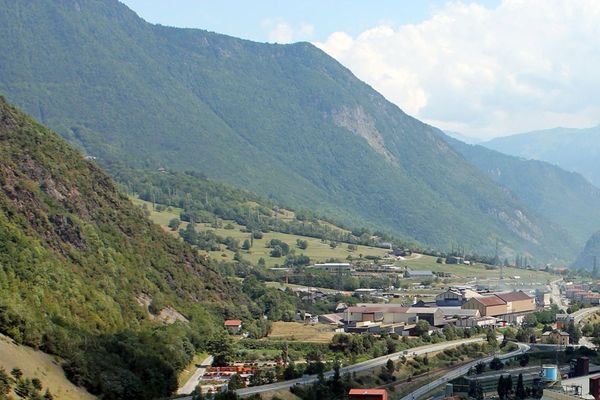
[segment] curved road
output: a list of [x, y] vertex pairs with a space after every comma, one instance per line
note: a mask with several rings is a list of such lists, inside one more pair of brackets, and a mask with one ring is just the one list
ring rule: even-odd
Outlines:
[[[309, 384], [314, 382], [318, 379], [318, 375], [311, 375], [300, 378], [271, 384], [239, 389], [235, 392], [241, 397], [267, 392], [288, 389], [297, 384]], [[359, 372], [372, 369], [386, 364], [389, 359], [396, 360], [406, 353], [402, 351], [345, 367], [340, 369], [340, 374]], [[472, 338], [474, 339], [460, 340], [412, 348], [406, 351], [409, 356], [414, 354], [419, 355], [442, 350], [464, 344], [484, 341], [485, 338]], [[329, 371], [324, 374], [325, 379], [331, 378], [335, 372]]]
[[[489, 356], [489, 357], [477, 360], [458, 368], [452, 370], [440, 378], [425, 385], [408, 395], [402, 398], [402, 400], [415, 400], [442, 385], [467, 373], [469, 369], [481, 362], [487, 363], [492, 360], [495, 356]], [[530, 348], [527, 344], [517, 343], [519, 347], [518, 349], [512, 352], [500, 355], [497, 355], [498, 358], [505, 359], [520, 355], [526, 353]]]

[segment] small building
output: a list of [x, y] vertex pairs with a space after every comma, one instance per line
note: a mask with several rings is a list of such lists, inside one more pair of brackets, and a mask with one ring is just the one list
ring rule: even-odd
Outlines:
[[433, 278], [434, 276], [433, 272], [432, 271], [420, 270], [408, 270], [404, 273], [405, 278]]
[[477, 327], [495, 327], [497, 323], [497, 319], [493, 317], [460, 317], [456, 320], [455, 325], [459, 327], [464, 327], [468, 328]]
[[352, 265], [348, 263], [323, 263], [321, 264], [316, 264], [315, 263], [314, 268], [327, 271], [330, 272], [348, 272], [352, 271]]
[[556, 314], [556, 321], [557, 329], [566, 329], [570, 322], [574, 322], [574, 317], [568, 314]]
[[242, 321], [240, 320], [225, 320], [224, 322], [224, 326], [227, 330], [229, 333], [236, 334], [240, 332], [242, 328]]
[[342, 313], [334, 313], [332, 314], [323, 314], [318, 316], [318, 322], [321, 323], [331, 325], [339, 326], [343, 326], [343, 321], [344, 314]]
[[446, 264], [464, 264], [465, 261], [463, 257], [451, 256], [446, 258]]
[[386, 389], [352, 389], [349, 391], [348, 398], [351, 400], [388, 400], [388, 395]]
[[541, 339], [542, 343], [547, 344], [557, 344], [563, 346], [569, 346], [569, 338], [570, 338], [569, 334], [563, 331], [557, 330], [552, 331], [548, 331], [543, 333]]

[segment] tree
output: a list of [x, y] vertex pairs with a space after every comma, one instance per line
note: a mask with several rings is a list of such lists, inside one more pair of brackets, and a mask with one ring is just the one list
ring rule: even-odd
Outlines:
[[482, 362], [480, 362], [476, 364], [475, 369], [476, 374], [479, 375], [485, 372], [485, 364]]
[[576, 325], [575, 325], [574, 321], [570, 321], [565, 331], [569, 334], [570, 338], [570, 343], [574, 344], [578, 344], [580, 339], [581, 339], [582, 335], [580, 328]]
[[428, 334], [428, 333], [430, 329], [430, 324], [425, 320], [419, 320], [416, 324], [414, 331], [416, 336], [423, 336], [424, 334]]
[[180, 219], [178, 218], [174, 218], [169, 221], [168, 226], [172, 231], [174, 231], [178, 229], [181, 223]]
[[40, 380], [41, 379], [36, 378], [32, 378], [32, 380], [31, 381], [33, 386], [36, 390], [41, 391], [42, 389], [42, 384]]
[[245, 239], [242, 246], [242, 249], [246, 251], [250, 250], [251, 246], [250, 240], [246, 239]]
[[391, 375], [394, 373], [395, 369], [395, 367], [393, 361], [390, 359], [389, 359], [386, 364], [386, 368], [387, 372]]
[[524, 367], [528, 365], [529, 363], [529, 356], [528, 354], [524, 354], [519, 357], [519, 363], [521, 367]]
[[49, 389], [46, 389], [46, 390], [43, 397], [44, 399], [45, 400], [53, 400], [54, 398]]
[[503, 375], [500, 375], [497, 385], [497, 392], [500, 399], [503, 400], [505, 397], [505, 381]]
[[16, 379], [14, 380], [19, 380], [23, 375], [23, 373], [21, 369], [16, 367], [11, 370], [11, 375]]
[[4, 394], [8, 394], [12, 388], [12, 380], [10, 376], [8, 374], [5, 369], [0, 367], [0, 395]]
[[496, 348], [498, 344], [497, 341], [497, 339], [495, 331], [492, 329], [488, 329], [486, 333], [486, 339], [488, 344], [494, 348]]
[[297, 239], [297, 247], [302, 250], [306, 250], [308, 247], [308, 242], [307, 240]]
[[235, 390], [240, 389], [246, 387], [245, 381], [244, 380], [238, 373], [232, 375], [229, 381], [228, 385], [228, 389], [231, 390]]
[[526, 397], [526, 393], [523, 382], [523, 377], [521, 373], [519, 374], [515, 393], [515, 399], [518, 400], [524, 400]]
[[231, 338], [223, 332], [213, 336], [209, 341], [207, 346], [214, 358], [213, 365], [218, 366], [226, 366], [229, 362], [233, 353], [233, 349], [232, 342]]
[[537, 326], [538, 322], [537, 318], [536, 318], [535, 314], [531, 313], [525, 316], [523, 320], [523, 324], [521, 324], [525, 327], [528, 327], [533, 328]]
[[504, 364], [502, 362], [498, 357], [494, 357], [490, 362], [490, 369], [495, 370], [500, 370], [504, 368]]

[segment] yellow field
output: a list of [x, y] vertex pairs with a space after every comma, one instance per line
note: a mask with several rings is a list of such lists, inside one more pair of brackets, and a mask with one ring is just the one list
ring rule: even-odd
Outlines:
[[331, 326], [323, 324], [305, 324], [298, 322], [284, 322], [281, 321], [273, 323], [272, 330], [268, 337], [270, 339], [299, 341], [306, 342], [329, 343], [335, 334], [332, 330]]
[[68, 400], [91, 400], [97, 398], [90, 394], [84, 389], [73, 385], [66, 377], [61, 367], [57, 358], [31, 348], [14, 344], [10, 339], [4, 336], [0, 335], [0, 366], [4, 368], [7, 372], [16, 367], [21, 369], [26, 377], [40, 379], [44, 387], [44, 392], [47, 387], [53, 395], [55, 399]]

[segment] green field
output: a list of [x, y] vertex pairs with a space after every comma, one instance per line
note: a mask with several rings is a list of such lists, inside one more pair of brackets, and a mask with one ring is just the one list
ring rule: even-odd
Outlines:
[[[294, 250], [297, 255], [304, 254], [311, 258], [311, 262], [321, 262], [332, 258], [344, 260], [350, 255], [354, 258], [369, 256], [383, 256], [388, 251], [385, 249], [358, 245], [356, 250], [352, 251], [348, 250], [347, 244], [341, 243], [333, 250], [327, 242], [320, 241], [320, 239], [275, 232], [269, 232], [264, 234], [263, 238], [254, 240], [252, 248], [248, 251], [240, 250], [242, 257], [255, 265], [260, 258], [264, 259], [267, 267], [281, 265], [285, 262], [285, 257], [275, 258], [270, 256], [270, 249], [265, 246], [272, 239], [278, 239], [288, 244]], [[196, 224], [196, 230], [212, 230], [217, 235], [223, 237], [231, 237], [240, 241], [240, 246], [245, 239], [250, 239], [250, 234], [242, 231], [243, 227], [231, 221], [223, 220], [223, 228], [215, 228], [208, 224], [200, 223]], [[167, 226], [170, 220], [179, 217], [181, 209], [173, 208], [160, 212], [156, 211], [151, 203], [132, 197], [134, 204], [147, 207], [150, 212], [150, 218], [156, 223], [162, 226], [166, 230], [170, 230]], [[234, 253], [222, 247], [222, 251], [205, 252], [213, 258], [221, 260], [233, 260]], [[308, 247], [305, 251], [297, 248], [296, 243], [297, 239], [307, 240]], [[293, 211], [282, 210], [279, 215], [284, 219], [293, 219]], [[229, 223], [234, 229], [224, 229]], [[188, 223], [182, 222], [181, 228], [185, 228]]]
[[[483, 264], [461, 265], [438, 264], [435, 257], [423, 255], [417, 258], [412, 258], [402, 261], [397, 262], [398, 265], [405, 266], [414, 270], [430, 270], [434, 272], [443, 272], [450, 273], [454, 276], [448, 280], [451, 282], [464, 282], [477, 280], [483, 283], [495, 282], [499, 280], [500, 274], [500, 269], [487, 269]], [[510, 286], [526, 286], [539, 284], [544, 285], [550, 280], [556, 279], [556, 276], [547, 272], [505, 267], [503, 273], [504, 278], [502, 284]], [[520, 277], [515, 279], [516, 276]]]

